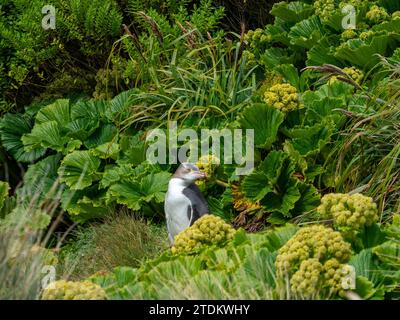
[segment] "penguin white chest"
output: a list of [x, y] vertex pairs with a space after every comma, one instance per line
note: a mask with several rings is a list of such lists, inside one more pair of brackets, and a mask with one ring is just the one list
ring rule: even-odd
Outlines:
[[170, 235], [171, 239], [185, 229], [189, 227], [190, 221], [188, 215], [188, 208], [191, 208], [191, 201], [182, 193], [186, 186], [180, 184], [179, 181], [173, 181], [176, 179], [171, 179], [166, 196], [164, 207], [166, 216], [168, 230]]

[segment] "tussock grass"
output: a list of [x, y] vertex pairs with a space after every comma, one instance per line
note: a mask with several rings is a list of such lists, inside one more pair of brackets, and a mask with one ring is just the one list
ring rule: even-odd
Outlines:
[[[62, 214], [56, 213], [56, 207], [52, 201], [48, 201], [47, 203], [39, 202], [37, 195], [31, 195], [30, 202], [25, 205], [23, 200], [17, 204], [17, 207], [4, 218], [0, 220], [0, 300], [32, 300], [40, 298], [41, 290], [52, 281], [51, 277], [56, 275], [56, 270], [55, 265], [57, 261], [56, 255], [50, 250], [45, 248], [48, 242], [54, 225], [58, 222]], [[48, 230], [39, 226], [43, 223], [38, 217], [42, 218], [48, 215], [48, 219], [55, 218], [54, 222], [50, 226]], [[57, 190], [56, 183], [53, 190], [48, 194], [54, 194]]]
[[66, 244], [61, 250], [63, 278], [68, 278], [72, 280], [76, 280], [83, 279], [99, 271], [109, 271], [118, 266], [123, 266], [138, 267], [143, 260], [154, 258], [168, 247], [167, 235], [165, 227], [147, 223], [145, 220], [130, 215], [126, 212], [122, 211], [114, 214], [106, 219], [103, 224], [95, 224], [75, 230], [75, 239], [66, 243]]
[[[381, 64], [391, 76], [379, 86], [370, 95], [372, 99], [370, 108], [374, 110], [372, 114], [358, 115], [341, 134], [342, 139], [333, 146], [328, 162], [336, 159], [337, 163], [335, 177], [336, 185], [335, 189], [339, 192], [363, 192], [373, 197], [379, 206], [382, 222], [389, 220], [392, 214], [400, 213], [400, 106], [399, 101], [400, 91], [399, 78], [400, 70], [399, 66], [384, 59]], [[385, 99], [378, 98], [384, 94]]]

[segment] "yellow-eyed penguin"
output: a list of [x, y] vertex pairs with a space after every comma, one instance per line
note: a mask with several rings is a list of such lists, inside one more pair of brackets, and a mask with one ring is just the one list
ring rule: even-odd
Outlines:
[[166, 194], [164, 206], [170, 243], [173, 245], [175, 236], [190, 226], [199, 218], [203, 215], [208, 213], [209, 211], [207, 202], [198, 187], [194, 182], [198, 179], [203, 179], [207, 176], [204, 172], [200, 171], [198, 167], [189, 163], [182, 163], [178, 168], [172, 177], [169, 182], [168, 189]]

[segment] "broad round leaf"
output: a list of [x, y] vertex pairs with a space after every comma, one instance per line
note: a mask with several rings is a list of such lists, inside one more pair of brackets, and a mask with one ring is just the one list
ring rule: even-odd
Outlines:
[[100, 160], [96, 157], [92, 155], [89, 151], [74, 151], [66, 156], [62, 161], [58, 173], [60, 176], [60, 181], [65, 183], [73, 190], [80, 190], [85, 188], [91, 185], [93, 181], [97, 178], [97, 171], [100, 165]]

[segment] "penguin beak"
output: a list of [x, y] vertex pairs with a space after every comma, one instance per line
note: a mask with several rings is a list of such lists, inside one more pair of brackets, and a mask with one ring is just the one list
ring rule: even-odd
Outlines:
[[205, 172], [199, 171], [198, 170], [197, 175], [198, 179], [203, 179], [207, 178], [207, 176]]

